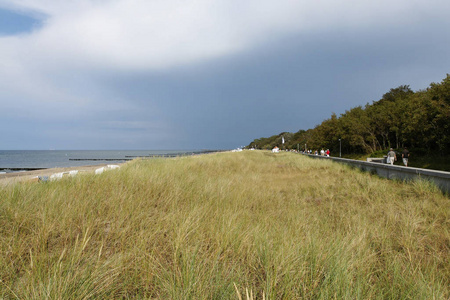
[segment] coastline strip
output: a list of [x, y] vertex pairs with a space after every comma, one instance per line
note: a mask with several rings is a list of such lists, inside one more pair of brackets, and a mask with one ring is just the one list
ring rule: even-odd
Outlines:
[[[90, 165], [70, 167], [58, 168], [51, 168], [35, 170], [31, 171], [17, 172], [6, 173], [0, 174], [0, 187], [3, 186], [13, 184], [20, 182], [34, 181], [38, 181], [38, 177], [44, 177], [46, 176], [50, 178], [51, 175], [59, 173], [65, 173], [69, 174], [70, 172], [74, 173], [74, 171], [85, 173], [93, 173], [98, 169], [102, 167], [108, 168], [107, 164], [103, 165]], [[118, 163], [119, 167], [125, 163]]]

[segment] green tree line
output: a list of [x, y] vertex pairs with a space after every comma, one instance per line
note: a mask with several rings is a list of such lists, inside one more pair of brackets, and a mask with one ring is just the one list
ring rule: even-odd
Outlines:
[[[450, 155], [450, 73], [440, 83], [431, 83], [428, 88], [415, 92], [410, 89], [409, 85], [403, 85], [392, 89], [383, 95], [381, 99], [365, 106], [359, 106], [349, 109], [339, 116], [333, 113], [330, 118], [325, 120], [314, 128], [306, 130], [300, 130], [295, 133], [285, 132], [269, 137], [265, 137], [253, 140], [248, 146], [260, 149], [272, 149], [275, 145], [289, 149], [314, 149], [329, 148], [333, 153], [338, 153], [341, 147], [343, 154], [365, 153], [369, 154], [379, 151], [394, 148], [398, 149], [404, 147], [413, 148], [415, 153], [422, 154], [432, 153], [442, 155]], [[282, 146], [282, 137], [286, 142]]]

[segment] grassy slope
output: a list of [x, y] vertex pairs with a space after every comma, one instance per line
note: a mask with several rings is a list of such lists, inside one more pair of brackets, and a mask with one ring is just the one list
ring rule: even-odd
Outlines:
[[274, 154], [262, 151], [249, 151], [238, 153], [224, 153], [184, 158], [134, 161], [118, 171], [111, 171], [98, 176], [88, 175], [45, 184], [21, 184], [0, 189], [0, 298], [46, 298], [53, 299], [98, 298], [225, 299], [244, 297], [246, 289], [256, 298], [284, 299], [448, 299], [450, 279], [450, 200], [427, 182], [407, 184], [381, 179], [329, 161], [312, 160], [302, 156], [288, 153]]

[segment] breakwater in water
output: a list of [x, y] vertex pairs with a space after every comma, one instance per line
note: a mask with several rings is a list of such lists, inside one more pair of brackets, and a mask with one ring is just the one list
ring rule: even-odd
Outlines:
[[74, 167], [86, 165], [99, 165], [112, 162], [117, 163], [125, 162], [137, 158], [159, 158], [195, 155], [213, 152], [217, 152], [219, 150], [0, 150], [0, 173], [4, 173], [35, 170], [51, 168], [55, 168]]

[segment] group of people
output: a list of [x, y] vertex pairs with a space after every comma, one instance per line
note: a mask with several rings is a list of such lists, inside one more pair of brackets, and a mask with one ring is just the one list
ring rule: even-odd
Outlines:
[[[393, 148], [390, 148], [390, 150], [387, 155], [387, 163], [393, 165], [396, 160], [397, 162], [397, 155]], [[408, 162], [410, 154], [410, 153], [407, 149], [407, 147], [404, 147], [404, 149], [401, 154], [403, 163], [406, 167], [408, 166]], [[330, 149], [324, 150], [323, 147], [320, 151], [320, 155], [329, 157], [330, 155]], [[317, 150], [313, 151], [309, 149], [307, 149], [302, 153], [319, 155], [319, 151]], [[280, 152], [280, 150], [276, 145], [272, 150], [272, 152], [276, 153]]]
[[322, 156], [325, 156], [325, 154], [328, 158], [330, 155], [330, 151], [329, 149], [325, 150], [322, 148], [320, 152], [321, 157]]
[[[329, 157], [330, 155], [330, 150], [328, 149], [326, 150], [322, 149], [320, 150], [320, 154], [321, 156], [325, 156]], [[309, 149], [307, 150], [306, 150], [302, 153], [310, 154], [319, 155], [319, 151], [317, 150], [313, 151]]]
[[[393, 162], [397, 160], [396, 152], [392, 149], [394, 148], [390, 148], [390, 150], [387, 155], [387, 163], [389, 163], [392, 165], [395, 163]], [[402, 153], [401, 152], [403, 164], [407, 167], [410, 154], [406, 147], [404, 147], [404, 149]]]

